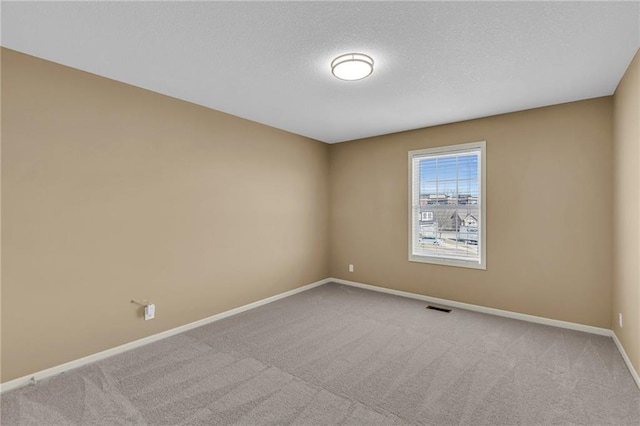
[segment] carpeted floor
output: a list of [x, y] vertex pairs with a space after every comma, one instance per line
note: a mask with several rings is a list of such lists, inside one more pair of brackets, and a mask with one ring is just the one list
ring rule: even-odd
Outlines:
[[640, 393], [611, 338], [544, 326], [456, 309], [449, 313], [427, 310], [423, 302], [332, 284], [328, 284], [256, 309], [72, 371], [1, 396], [1, 425], [89, 425], [145, 424], [150, 425], [284, 424], [317, 425], [346, 424], [373, 425], [415, 424], [528, 425], [539, 424], [640, 425]]

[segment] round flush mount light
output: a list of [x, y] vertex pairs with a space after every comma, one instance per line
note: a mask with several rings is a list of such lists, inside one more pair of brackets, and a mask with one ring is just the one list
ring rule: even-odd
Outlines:
[[349, 54], [341, 55], [334, 59], [331, 63], [332, 74], [338, 79], [350, 81], [359, 80], [369, 76], [373, 71], [373, 59], [367, 55], [359, 53], [351, 53]]

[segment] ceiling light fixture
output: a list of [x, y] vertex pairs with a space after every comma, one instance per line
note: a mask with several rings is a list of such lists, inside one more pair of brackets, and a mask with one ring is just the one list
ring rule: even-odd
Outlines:
[[332, 74], [338, 79], [350, 81], [359, 80], [369, 76], [373, 71], [373, 59], [367, 55], [359, 53], [351, 53], [349, 54], [341, 55], [334, 59], [331, 63]]

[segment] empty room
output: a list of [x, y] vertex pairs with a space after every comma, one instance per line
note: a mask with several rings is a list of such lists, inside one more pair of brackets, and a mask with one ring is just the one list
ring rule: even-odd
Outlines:
[[0, 425], [640, 425], [640, 1], [584, 2], [375, 2], [1, 1], [1, 158]]

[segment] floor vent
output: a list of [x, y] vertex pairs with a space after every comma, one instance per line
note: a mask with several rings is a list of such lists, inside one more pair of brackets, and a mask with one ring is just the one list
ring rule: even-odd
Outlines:
[[451, 312], [451, 309], [439, 307], [429, 305], [425, 308], [429, 309], [444, 312], [448, 313]]

